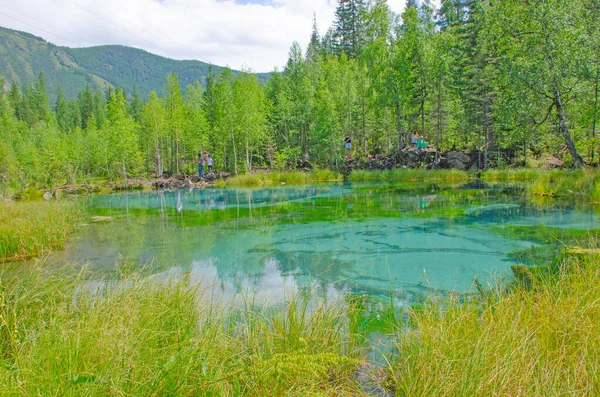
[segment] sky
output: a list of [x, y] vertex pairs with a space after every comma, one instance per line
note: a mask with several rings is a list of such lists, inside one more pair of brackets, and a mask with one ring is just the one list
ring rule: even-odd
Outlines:
[[[337, 0], [0, 0], [0, 26], [29, 32], [55, 44], [72, 47], [83, 47], [110, 44], [118, 44], [141, 48], [156, 54], [176, 59], [193, 59], [238, 69], [247, 69], [257, 72], [270, 72], [276, 67], [280, 69], [286, 64], [289, 48], [297, 40], [305, 50], [312, 30], [313, 14], [316, 14], [319, 30], [322, 35], [332, 23]], [[389, 8], [398, 13], [402, 12], [406, 0], [388, 0]]]

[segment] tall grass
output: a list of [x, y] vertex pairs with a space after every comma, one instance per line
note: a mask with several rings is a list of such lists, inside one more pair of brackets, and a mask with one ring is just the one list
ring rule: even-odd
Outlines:
[[449, 301], [442, 310], [439, 304], [430, 304], [413, 317], [415, 329], [399, 341], [400, 353], [389, 371], [391, 384], [399, 395], [418, 396], [593, 396], [600, 395], [600, 306], [600, 256], [597, 251], [584, 251], [583, 255], [571, 256], [557, 279], [548, 277], [536, 280], [530, 288], [522, 286], [484, 302], [467, 302]]
[[2, 395], [119, 396], [261, 396], [294, 395], [300, 396], [363, 395], [352, 376], [360, 362], [353, 336], [347, 330], [347, 306], [331, 306], [320, 304], [311, 310], [303, 298], [291, 298], [283, 305], [267, 310], [250, 303], [245, 307], [217, 306], [202, 298], [203, 288], [190, 284], [188, 277], [166, 283], [131, 274], [110, 287], [98, 289], [82, 288], [84, 277], [61, 272], [52, 274], [35, 267], [26, 277], [0, 279], [0, 390]]
[[494, 169], [488, 170], [482, 173], [482, 180], [486, 182], [532, 182], [536, 180], [541, 174], [549, 172], [549, 171], [521, 168], [523, 169]]
[[600, 203], [600, 171], [591, 169], [577, 170], [546, 170], [516, 169], [514, 170], [493, 170], [487, 171], [482, 174], [482, 179], [487, 182], [524, 182], [528, 183], [527, 189], [532, 194], [538, 196], [567, 197], [572, 196], [586, 198], [593, 202]]
[[283, 172], [260, 172], [243, 174], [227, 179], [225, 183], [227, 187], [238, 187], [261, 186], [287, 184], [292, 184], [316, 182], [326, 182], [341, 181], [343, 177], [337, 172], [326, 169], [317, 169], [310, 172], [291, 171]]
[[82, 220], [82, 211], [79, 205], [70, 201], [37, 201], [35, 202], [0, 202], [0, 262], [26, 259], [50, 250], [63, 248], [67, 240], [76, 227], [77, 222]]
[[600, 172], [595, 170], [578, 170], [576, 171], [549, 171], [542, 174], [533, 182], [529, 189], [534, 194], [544, 196], [578, 196], [586, 198], [593, 202], [600, 202]]
[[407, 169], [393, 169], [391, 170], [377, 170], [373, 171], [361, 170], [354, 170], [349, 176], [348, 180], [352, 182], [370, 182], [374, 181], [383, 182], [412, 182], [433, 181], [456, 182], [468, 182], [473, 176], [466, 172], [454, 169], [446, 170]]

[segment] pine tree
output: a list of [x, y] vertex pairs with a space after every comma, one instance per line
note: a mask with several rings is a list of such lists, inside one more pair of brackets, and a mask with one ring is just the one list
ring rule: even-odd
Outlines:
[[136, 122], [140, 122], [142, 116], [143, 108], [143, 101], [140, 95], [138, 86], [135, 83], [133, 86], [133, 93], [131, 102], [129, 108], [129, 112], [130, 114]]
[[89, 120], [90, 120], [94, 112], [94, 95], [92, 91], [91, 87], [88, 83], [85, 90], [80, 92], [78, 96], [79, 106], [80, 109], [81, 125], [83, 129], [87, 128]]
[[61, 84], [59, 83], [57, 86], [57, 98], [54, 110], [55, 111], [56, 119], [58, 125], [61, 131], [66, 132], [68, 131], [70, 123], [69, 122], [69, 111], [68, 104], [66, 100], [64, 92]]
[[316, 13], [313, 16], [313, 23], [311, 37], [310, 41], [308, 45], [306, 56], [307, 61], [314, 62], [318, 56], [321, 52], [321, 39], [319, 35], [318, 30], [316, 18]]
[[96, 124], [96, 128], [101, 129], [103, 128], [106, 120], [106, 103], [105, 98], [101, 91], [96, 91], [94, 98], [94, 117]]
[[338, 55], [345, 54], [350, 58], [354, 58], [359, 55], [364, 41], [363, 34], [363, 14], [365, 11], [365, 5], [364, 0], [338, 0], [338, 4], [335, 13], [335, 23], [333, 33], [333, 40], [336, 51]]
[[51, 112], [50, 104], [48, 99], [45, 76], [43, 72], [40, 72], [34, 88], [34, 93], [32, 99], [32, 109], [34, 113], [34, 120], [39, 121], [50, 122], [52, 117]]

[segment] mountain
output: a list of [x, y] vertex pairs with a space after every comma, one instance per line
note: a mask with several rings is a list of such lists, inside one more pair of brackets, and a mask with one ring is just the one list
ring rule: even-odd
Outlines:
[[[141, 95], [145, 97], [153, 90], [162, 92], [167, 74], [172, 71], [178, 75], [182, 89], [197, 80], [204, 84], [209, 73], [210, 64], [193, 60], [175, 60], [156, 55], [140, 49], [117, 45], [111, 45], [83, 48], [73, 48], [57, 46], [29, 33], [0, 27], [0, 73], [9, 84], [32, 84], [41, 71], [45, 75], [48, 93], [52, 101], [56, 96], [56, 89], [58, 82], [62, 85], [67, 97], [73, 98], [89, 84], [94, 89], [105, 89], [111, 86], [120, 87], [131, 93], [136, 83]], [[258, 73], [259, 80], [266, 82], [270, 77], [270, 73]], [[218, 74], [225, 68], [213, 65], [213, 73]]]

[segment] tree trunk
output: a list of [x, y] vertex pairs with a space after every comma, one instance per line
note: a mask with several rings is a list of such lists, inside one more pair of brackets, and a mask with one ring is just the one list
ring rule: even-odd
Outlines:
[[163, 176], [162, 168], [161, 159], [160, 149], [158, 139], [155, 143], [155, 166], [156, 174], [159, 178]]
[[233, 147], [234, 161], [234, 172], [236, 176], [238, 175], [237, 160], [237, 154], [235, 142], [234, 131], [234, 129], [232, 125], [231, 131], [232, 143]]
[[250, 172], [251, 170], [250, 158], [249, 151], [249, 141], [248, 134], [246, 134], [245, 150], [246, 152], [246, 166], [247, 172]]
[[180, 172], [179, 165], [179, 139], [177, 139], [175, 143], [176, 150], [175, 151], [176, 172], [176, 173], [178, 176]]
[[367, 154], [367, 144], [366, 123], [366, 108], [364, 99], [363, 97], [362, 104], [362, 125], [363, 145], [363, 152], [366, 157]]
[[554, 106], [556, 110], [559, 121], [559, 130], [565, 140], [568, 149], [576, 166], [579, 168], [583, 167], [583, 159], [579, 154], [571, 138], [568, 128], [568, 124], [567, 124], [562, 101], [562, 94], [559, 87], [559, 81], [554, 72], [554, 66], [552, 58], [549, 52], [547, 52], [546, 58], [548, 65], [548, 69], [552, 78], [552, 84], [554, 99]]
[[565, 139], [566, 144], [576, 166], [580, 168], [583, 167], [584, 163], [582, 158], [579, 154], [571, 138], [565, 116], [560, 91], [557, 85], [555, 83], [554, 88], [554, 104], [557, 111], [559, 122], [559, 130]]
[[396, 122], [397, 122], [398, 144], [399, 149], [401, 149], [404, 147], [403, 142], [404, 144], [404, 139], [402, 126], [401, 122], [400, 105], [397, 101], [395, 104]]
[[437, 120], [436, 137], [436, 141], [435, 145], [436, 149], [435, 159], [436, 163], [438, 159], [439, 147], [440, 138], [442, 125], [441, 104], [442, 98], [442, 90], [441, 79], [438, 83], [437, 109]]
[[492, 126], [491, 113], [491, 99], [489, 94], [486, 89], [483, 104], [483, 115], [484, 129], [486, 133], [486, 137], [487, 143], [485, 147], [484, 169], [488, 169], [488, 161], [489, 153], [496, 151], [496, 139], [494, 131]]
[[122, 158], [122, 165], [123, 169], [124, 181], [125, 185], [127, 185], [127, 174], [126, 169], [125, 160], [126, 159]]

